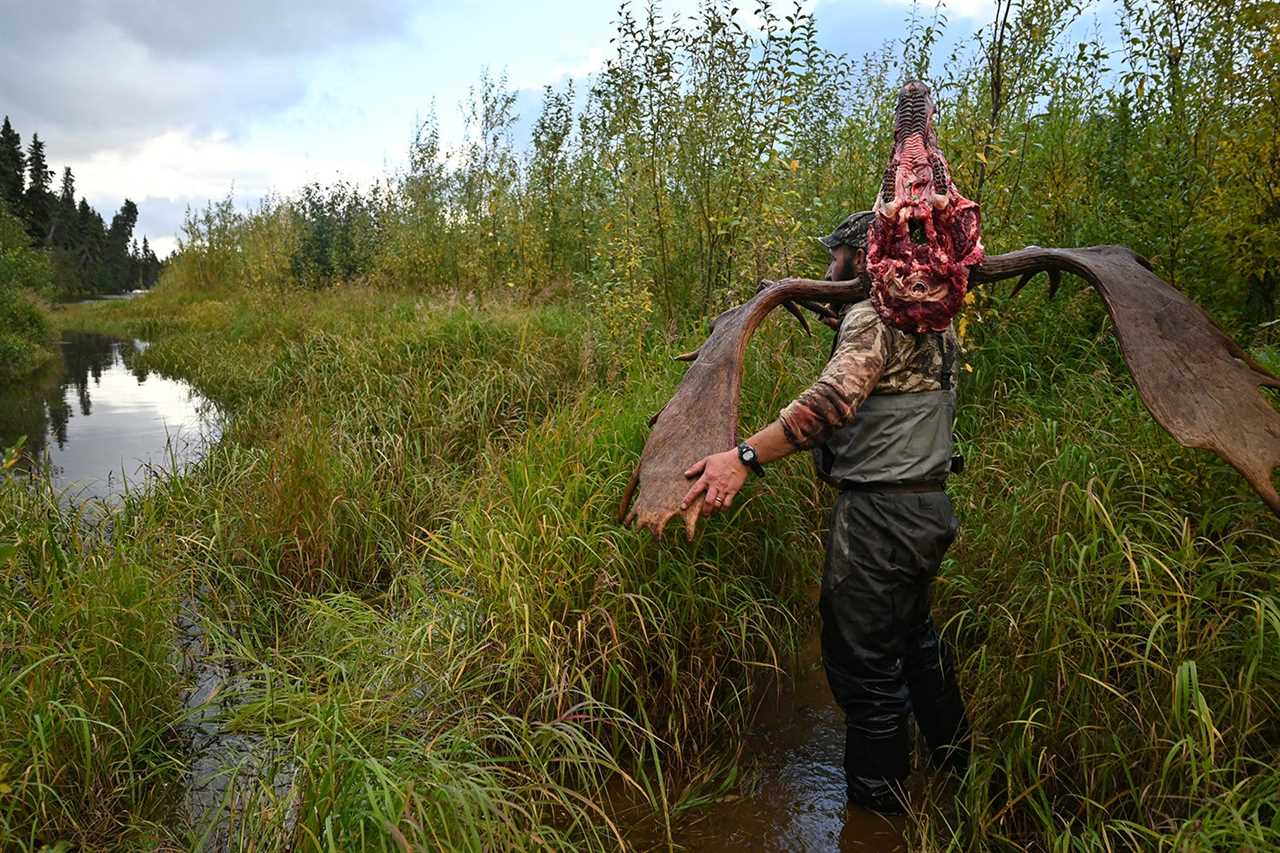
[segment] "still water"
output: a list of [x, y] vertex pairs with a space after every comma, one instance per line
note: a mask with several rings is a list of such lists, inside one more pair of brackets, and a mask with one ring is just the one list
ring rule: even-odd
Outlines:
[[65, 333], [60, 344], [61, 360], [42, 372], [14, 385], [0, 387], [0, 447], [9, 447], [25, 435], [24, 458], [26, 470], [45, 472], [69, 502], [115, 498], [125, 489], [143, 484], [149, 473], [182, 469], [197, 458], [208, 441], [216, 439], [220, 424], [216, 409], [184, 383], [142, 366], [138, 357], [148, 347], [146, 342], [86, 333]]

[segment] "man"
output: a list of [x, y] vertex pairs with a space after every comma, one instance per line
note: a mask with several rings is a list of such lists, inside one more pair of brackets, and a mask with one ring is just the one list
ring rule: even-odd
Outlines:
[[[798, 450], [813, 449], [820, 477], [841, 489], [831, 519], [820, 601], [823, 659], [830, 686], [848, 721], [844, 762], [850, 803], [885, 813], [902, 812], [911, 751], [909, 716], [913, 712], [929, 746], [933, 765], [963, 771], [968, 761], [969, 731], [950, 656], [937, 635], [929, 610], [929, 589], [958, 526], [943, 485], [952, 465], [957, 342], [954, 330], [916, 334], [885, 323], [869, 299], [851, 305], [841, 319], [831, 357], [816, 383], [782, 411], [780, 417], [735, 449], [706, 457], [685, 472], [696, 480], [684, 499], [683, 507], [702, 496], [710, 513], [730, 506], [751, 471]], [[864, 273], [871, 211], [851, 216], [823, 241], [833, 258], [826, 278], [846, 281]]]

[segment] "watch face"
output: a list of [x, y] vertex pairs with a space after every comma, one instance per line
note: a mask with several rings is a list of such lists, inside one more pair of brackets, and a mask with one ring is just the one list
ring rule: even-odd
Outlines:
[[749, 448], [744, 448], [742, 454], [743, 461], [750, 462], [755, 460], [756, 455], [753, 449]]

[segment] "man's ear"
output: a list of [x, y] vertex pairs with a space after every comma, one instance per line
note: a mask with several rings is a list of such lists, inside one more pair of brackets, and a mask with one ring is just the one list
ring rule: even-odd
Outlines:
[[861, 248], [855, 248], [853, 254], [853, 266], [855, 274], [860, 274], [866, 271], [866, 250]]

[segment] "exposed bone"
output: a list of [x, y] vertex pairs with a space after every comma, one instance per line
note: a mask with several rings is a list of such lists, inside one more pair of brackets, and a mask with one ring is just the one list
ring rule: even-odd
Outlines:
[[[937, 110], [927, 85], [919, 81], [910, 81], [899, 90], [894, 141], [884, 187], [893, 186], [893, 196], [884, 197], [869, 231], [865, 268], [875, 285], [872, 296], [881, 317], [891, 325], [913, 332], [943, 331], [962, 307], [968, 279], [968, 268], [982, 260], [981, 223], [978, 204], [964, 197], [951, 179], [943, 152], [939, 149], [932, 117]], [[927, 281], [929, 286], [898, 287], [901, 282], [913, 283]], [[922, 241], [918, 230], [921, 224], [925, 228]]]

